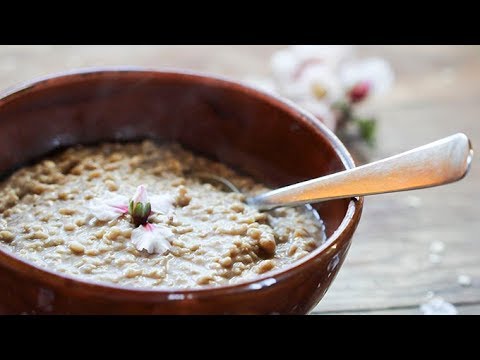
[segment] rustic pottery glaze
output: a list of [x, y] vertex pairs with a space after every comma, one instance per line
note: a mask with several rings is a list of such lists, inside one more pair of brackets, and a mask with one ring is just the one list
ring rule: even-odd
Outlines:
[[[82, 70], [35, 80], [2, 93], [0, 101], [0, 171], [2, 175], [59, 147], [82, 143], [149, 138], [176, 141], [197, 152], [223, 162], [274, 187], [289, 184], [353, 167], [353, 160], [341, 142], [318, 120], [291, 103], [232, 81], [191, 72], [175, 71], [158, 71], [135, 68], [107, 68]], [[254, 280], [235, 285], [216, 288], [153, 290], [101, 285], [42, 269], [0, 250], [0, 313], [7, 314], [297, 314], [307, 313], [321, 300], [342, 265], [361, 214], [363, 198], [327, 202], [315, 206], [325, 223], [328, 241], [293, 266], [259, 276]]]

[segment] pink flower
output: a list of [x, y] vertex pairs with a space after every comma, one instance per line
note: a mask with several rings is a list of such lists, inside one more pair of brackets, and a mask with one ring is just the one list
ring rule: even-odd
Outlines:
[[343, 45], [295, 45], [275, 52], [273, 55], [270, 63], [274, 80], [279, 91], [281, 93], [288, 97], [289, 88], [293, 83], [302, 79], [307, 71], [314, 67], [325, 68], [334, 73], [338, 66], [346, 59], [351, 56], [353, 50], [353, 46]]
[[339, 100], [343, 94], [343, 90], [338, 77], [332, 70], [332, 69], [325, 65], [312, 65], [303, 71], [302, 75], [298, 78], [299, 79], [290, 85], [290, 92], [295, 90], [297, 94], [291, 93], [291, 96], [300, 100], [314, 100], [324, 102], [327, 104], [331, 104]]
[[158, 213], [167, 214], [173, 207], [174, 199], [168, 195], [154, 195], [149, 197], [145, 185], [139, 185], [130, 201], [127, 197], [110, 193], [103, 199], [95, 199], [89, 207], [91, 212], [98, 220], [107, 221], [115, 219], [129, 213], [136, 228], [132, 231], [131, 238], [132, 242], [139, 251], [145, 250], [150, 253], [155, 253], [162, 254], [170, 249], [170, 245], [169, 240], [173, 237], [173, 233], [166, 227], [162, 225], [154, 225], [148, 222], [149, 216], [153, 213]]
[[[347, 93], [352, 101], [354, 98], [357, 102], [364, 99], [368, 96], [373, 95], [380, 95], [388, 91], [392, 86], [394, 82], [394, 74], [389, 64], [384, 60], [380, 58], [371, 58], [368, 59], [346, 63], [341, 67], [339, 73], [342, 84], [347, 89]], [[355, 94], [352, 99], [352, 92]]]
[[[119, 217], [125, 214], [129, 213], [129, 200], [126, 196], [113, 194], [108, 192], [104, 199], [96, 199], [91, 203], [90, 208], [91, 213], [100, 221], [108, 221]], [[134, 204], [134, 208], [138, 203], [145, 204], [149, 202], [151, 205], [151, 212], [165, 214], [169, 212], [173, 207], [174, 199], [169, 195], [153, 195], [149, 197], [145, 185], [139, 185], [131, 200]]]
[[352, 103], [356, 103], [361, 101], [365, 99], [369, 94], [371, 87], [370, 82], [368, 81], [360, 81], [350, 89], [347, 93], [349, 99]]
[[348, 58], [352, 57], [355, 51], [354, 46], [350, 45], [294, 45], [290, 47], [290, 48], [296, 58], [300, 59], [303, 61], [310, 59], [316, 59], [321, 61], [328, 66], [333, 68], [339, 65], [343, 61]]
[[271, 59], [271, 68], [278, 93], [292, 100], [321, 119], [330, 129], [335, 130], [336, 126], [336, 117], [330, 106], [343, 96], [344, 92], [337, 74], [335, 72], [340, 62], [353, 50], [351, 46], [307, 45], [297, 45], [276, 52]]

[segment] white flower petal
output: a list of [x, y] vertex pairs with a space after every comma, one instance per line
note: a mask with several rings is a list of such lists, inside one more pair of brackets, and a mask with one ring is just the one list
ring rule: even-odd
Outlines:
[[174, 234], [167, 227], [159, 225], [148, 224], [145, 226], [140, 226], [136, 228], [132, 231], [131, 238], [132, 243], [135, 245], [136, 249], [140, 251], [145, 250], [149, 253], [152, 254], [152, 253], [163, 254], [168, 251], [171, 247], [169, 240], [173, 238]]
[[293, 53], [295, 58], [302, 62], [309, 59], [317, 59], [322, 60], [324, 64], [332, 68], [334, 68], [340, 64], [343, 61], [353, 56], [354, 51], [354, 47], [351, 45], [295, 45], [290, 47]]
[[278, 51], [273, 54], [271, 58], [270, 65], [274, 79], [279, 91], [284, 92], [285, 88], [293, 82], [308, 68], [315, 65], [322, 65], [328, 67], [331, 71], [335, 71], [339, 65], [353, 54], [353, 46], [349, 45], [295, 45]]
[[[309, 67], [304, 71], [299, 79], [289, 87], [286, 88], [288, 92], [287, 96], [300, 100], [308, 100], [325, 101], [331, 104], [332, 103], [340, 99], [343, 95], [343, 89], [340, 81], [336, 74], [328, 67], [324, 65], [314, 65]], [[318, 92], [314, 89], [320, 89], [325, 94], [320, 99]]]
[[284, 84], [289, 84], [293, 79], [294, 72], [298, 65], [299, 61], [292, 52], [290, 48], [287, 48], [274, 53], [271, 58], [270, 65], [274, 79], [276, 83], [280, 90], [283, 88]]
[[113, 193], [107, 193], [106, 197], [105, 195], [105, 200], [102, 200], [104, 203], [110, 206], [115, 207], [120, 207], [127, 206], [128, 208], [128, 199], [126, 196], [120, 195]]
[[285, 96], [295, 101], [305, 101], [309, 99], [319, 100], [319, 93], [324, 95], [320, 97], [320, 100], [332, 103], [340, 99], [343, 95], [343, 88], [339, 78], [335, 71], [339, 62], [345, 58], [351, 51], [351, 47], [347, 46], [305, 45], [299, 45], [287, 48], [277, 52], [271, 57], [271, 67], [277, 89], [281, 95]]
[[167, 195], [165, 194], [163, 195], [155, 195], [151, 196], [149, 200], [150, 202], [152, 211], [156, 213], [160, 213], [164, 214], [168, 213], [172, 208], [173, 210], [175, 200], [171, 195]]
[[143, 185], [138, 186], [136, 191], [132, 199], [134, 202], [135, 203], [144, 203], [148, 202], [148, 194], [146, 188], [146, 186], [142, 184]]
[[89, 208], [89, 209], [92, 215], [96, 218], [101, 221], [109, 221], [114, 219], [120, 216], [121, 214], [118, 209], [111, 207], [100, 201], [94, 201]]
[[395, 77], [392, 69], [388, 62], [380, 58], [372, 58], [368, 59], [346, 63], [340, 68], [340, 80], [347, 90], [359, 82], [367, 82], [371, 85], [371, 90], [374, 95], [379, 95], [388, 91], [393, 85]]
[[94, 199], [88, 206], [89, 212], [96, 218], [101, 221], [109, 221], [114, 219], [120, 216], [125, 213], [128, 208], [128, 201], [125, 196], [119, 195], [112, 193], [107, 193], [104, 198], [99, 199], [99, 198]]

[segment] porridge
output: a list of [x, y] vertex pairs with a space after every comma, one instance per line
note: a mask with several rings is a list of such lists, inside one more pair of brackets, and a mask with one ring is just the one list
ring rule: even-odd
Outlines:
[[256, 194], [269, 189], [249, 178], [238, 174], [224, 165], [193, 154], [177, 144], [159, 144], [149, 141], [138, 143], [107, 143], [96, 146], [81, 146], [73, 147], [15, 172], [0, 184], [0, 249], [13, 253], [41, 267], [88, 280], [140, 287], [194, 287], [233, 284], [288, 265], [306, 255], [324, 241], [323, 223], [304, 207], [282, 208], [267, 212], [261, 212], [244, 203], [245, 195], [227, 191], [198, 177], [199, 172], [214, 174], [228, 179], [246, 194]]

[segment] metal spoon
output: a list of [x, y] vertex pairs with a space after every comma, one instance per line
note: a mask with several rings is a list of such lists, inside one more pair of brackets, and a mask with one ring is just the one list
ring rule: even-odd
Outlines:
[[[473, 154], [473, 150], [470, 142], [466, 135], [459, 133], [391, 157], [358, 167], [281, 188], [252, 197], [247, 198], [247, 203], [261, 210], [269, 210], [281, 206], [295, 206], [329, 200], [417, 189], [438, 186], [454, 182], [463, 178], [468, 172]], [[218, 176], [202, 173], [199, 177], [221, 183], [232, 191], [240, 192], [230, 181]]]

